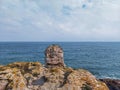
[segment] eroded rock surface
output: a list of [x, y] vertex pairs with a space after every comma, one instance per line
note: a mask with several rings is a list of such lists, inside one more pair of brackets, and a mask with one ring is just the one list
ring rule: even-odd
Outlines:
[[75, 70], [69, 67], [60, 67], [48, 68], [44, 67], [41, 63], [37, 62], [14, 62], [16, 63], [9, 64], [5, 66], [0, 67], [0, 90], [109, 90], [105, 83], [102, 82], [98, 80], [89, 72], [85, 70], [81, 69]]
[[64, 62], [63, 51], [61, 47], [57, 45], [52, 45], [48, 47], [45, 51], [45, 62], [47, 67], [53, 67], [60, 66], [64, 66], [65, 65]]

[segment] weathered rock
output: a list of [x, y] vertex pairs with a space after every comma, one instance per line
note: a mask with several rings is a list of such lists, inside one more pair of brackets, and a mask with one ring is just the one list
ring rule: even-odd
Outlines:
[[9, 90], [27, 90], [26, 84], [26, 80], [25, 79], [21, 73], [17, 68], [7, 68], [6, 66], [6, 70], [2, 71], [0, 71], [0, 83], [2, 80], [3, 84], [3, 85], [5, 89], [2, 89], [0, 89], [1, 90], [5, 90], [6, 89]]
[[110, 90], [120, 90], [120, 80], [110, 79], [99, 79], [102, 81], [105, 83], [106, 83], [107, 87], [108, 86]]
[[48, 47], [45, 51], [45, 62], [47, 67], [51, 67], [60, 66], [64, 66], [65, 64], [64, 65], [63, 51], [61, 47], [57, 45], [52, 45]]
[[1, 67], [0, 70], [0, 86], [1, 84], [0, 90], [109, 90], [105, 83], [102, 82], [98, 80], [89, 72], [85, 70], [81, 69], [75, 70], [69, 67], [61, 67], [47, 68], [43, 66], [43, 65], [38, 62], [15, 62], [17, 63], [10, 64], [6, 66]]
[[8, 83], [8, 81], [6, 80], [0, 80], [0, 90], [5, 90]]

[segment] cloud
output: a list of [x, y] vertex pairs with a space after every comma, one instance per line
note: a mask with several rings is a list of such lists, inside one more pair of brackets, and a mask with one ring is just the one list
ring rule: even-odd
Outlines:
[[119, 7], [120, 1], [118, 0], [69, 0], [71, 1], [65, 0], [60, 0], [54, 1], [56, 0], [51, 0], [51, 2], [48, 0], [1, 0], [0, 3], [0, 37], [1, 35], [0, 41], [120, 41], [120, 35], [119, 37], [120, 29], [120, 5]]

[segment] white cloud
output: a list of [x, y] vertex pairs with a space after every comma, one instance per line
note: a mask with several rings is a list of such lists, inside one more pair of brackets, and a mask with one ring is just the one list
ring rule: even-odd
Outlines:
[[[91, 40], [95, 41], [98, 40], [102, 41], [119, 40], [120, 42], [120, 35], [119, 37], [120, 31], [120, 5], [119, 7], [120, 1], [118, 0], [69, 0], [71, 1], [65, 0], [51, 0], [51, 2], [48, 0], [1, 0], [0, 3], [0, 36], [2, 33], [2, 39], [0, 39], [1, 40], [13, 40], [15, 39], [8, 37], [7, 39], [6, 34], [6, 33], [10, 35], [8, 36], [13, 36], [16, 38], [15, 40], [39, 40], [39, 41], [43, 40], [52, 41], [65, 41], [63, 40], [71, 41], [69, 40], [76, 41], [81, 41], [85, 40], [86, 41]], [[14, 30], [16, 32], [14, 33], [9, 33]], [[19, 35], [19, 38], [17, 39], [17, 35]], [[28, 38], [26, 39], [26, 35]], [[20, 37], [21, 35], [22, 39]]]

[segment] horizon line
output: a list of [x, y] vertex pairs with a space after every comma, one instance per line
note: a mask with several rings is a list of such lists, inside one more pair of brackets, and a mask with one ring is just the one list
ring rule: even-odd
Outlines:
[[120, 41], [0, 41], [1, 42], [44, 42], [42, 43], [49, 42], [120, 42]]

